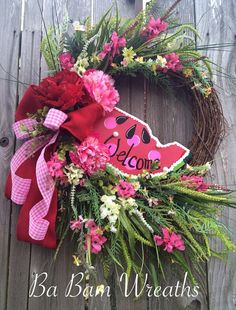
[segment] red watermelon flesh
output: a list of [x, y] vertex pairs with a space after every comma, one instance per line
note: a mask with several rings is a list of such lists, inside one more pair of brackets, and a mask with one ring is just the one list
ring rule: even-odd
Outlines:
[[146, 170], [150, 171], [153, 166], [152, 162], [159, 162], [159, 168], [151, 172], [153, 174], [162, 174], [160, 173], [171, 171], [183, 165], [185, 159], [189, 156], [190, 151], [179, 143], [175, 142], [162, 145], [158, 139], [152, 135], [152, 132], [150, 128], [147, 124], [135, 117], [117, 108], [115, 108], [112, 112], [105, 114], [107, 115], [96, 123], [94, 130], [100, 142], [108, 145], [110, 150], [111, 158], [110, 164], [125, 174], [137, 175]]

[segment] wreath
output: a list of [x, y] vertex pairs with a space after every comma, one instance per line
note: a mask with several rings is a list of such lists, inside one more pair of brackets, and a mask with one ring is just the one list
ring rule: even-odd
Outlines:
[[[36, 85], [30, 85], [16, 110], [16, 121], [13, 126], [17, 139], [27, 139], [15, 154], [11, 162], [11, 172], [7, 180], [6, 195], [17, 204], [22, 205], [17, 226], [18, 239], [46, 247], [59, 249], [67, 234], [71, 233], [75, 243], [74, 263], [85, 267], [88, 273], [94, 273], [94, 260], [98, 256], [104, 264], [104, 275], [108, 277], [111, 266], [121, 267], [129, 276], [133, 270], [143, 279], [143, 272], [148, 272], [154, 281], [166, 262], [175, 262], [188, 272], [190, 279], [194, 281], [193, 268], [197, 268], [198, 264], [212, 256], [221, 257], [229, 250], [236, 250], [236, 246], [231, 241], [229, 231], [216, 217], [223, 206], [234, 207], [230, 190], [220, 186], [205, 183], [203, 177], [211, 169], [208, 161], [212, 159], [224, 134], [224, 118], [219, 100], [211, 80], [212, 73], [209, 59], [195, 50], [194, 41], [188, 33], [198, 34], [191, 25], [180, 25], [171, 15], [177, 2], [160, 18], [150, 17], [152, 5], [133, 20], [122, 20], [117, 13], [114, 18], [109, 10], [96, 25], [92, 26], [88, 18], [83, 24], [71, 21], [66, 17], [62, 26], [48, 29], [42, 41], [41, 48], [51, 74]], [[115, 87], [114, 80], [117, 76], [133, 75], [142, 74], [150, 81], [165, 88], [182, 87], [191, 97], [194, 132], [189, 148], [175, 142], [164, 145], [153, 135], [148, 125], [137, 118], [115, 107], [119, 100], [119, 94]], [[221, 253], [211, 248], [209, 240], [211, 236], [219, 237], [226, 247]], [[188, 261], [194, 262], [190, 268]], [[196, 165], [186, 163], [190, 160]], [[72, 22], [74, 31], [70, 31]]]

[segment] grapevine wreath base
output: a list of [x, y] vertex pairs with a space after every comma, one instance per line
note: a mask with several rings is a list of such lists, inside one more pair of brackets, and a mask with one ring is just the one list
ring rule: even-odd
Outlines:
[[[218, 216], [224, 206], [233, 207], [235, 203], [231, 198], [231, 192], [223, 187], [205, 183], [203, 178], [210, 168], [209, 164], [224, 134], [224, 119], [217, 94], [212, 84], [210, 61], [195, 50], [194, 41], [184, 30], [196, 35], [196, 31], [191, 25], [181, 25], [171, 17], [174, 5], [161, 18], [149, 17], [151, 7], [138, 15], [134, 21], [122, 20], [118, 14], [113, 18], [109, 10], [97, 25], [91, 26], [89, 19], [83, 24], [73, 22], [74, 31], [72, 35], [68, 17], [62, 26], [48, 29], [46, 37], [42, 39], [42, 51], [50, 71], [50, 76], [42, 80], [39, 85], [30, 85], [16, 110], [16, 121], [13, 126], [17, 138], [26, 140], [13, 157], [6, 188], [6, 196], [17, 204], [22, 205], [17, 226], [18, 239], [51, 248], [60, 247], [67, 233], [71, 233], [76, 245], [74, 259], [77, 265], [81, 264], [90, 272], [93, 268], [95, 257], [99, 257], [103, 263], [106, 277], [112, 265], [122, 268], [129, 276], [133, 270], [142, 278], [147, 270], [154, 282], [165, 263], [171, 261], [179, 264], [193, 281], [193, 269], [198, 267], [198, 263], [212, 256], [222, 257], [230, 250], [235, 250], [236, 246], [231, 242], [229, 230], [218, 220]], [[165, 88], [184, 88], [192, 98], [194, 132], [190, 150], [177, 142], [162, 145], [152, 133], [148, 125], [137, 118], [115, 107], [120, 99], [112, 77], [137, 74], [142, 73], [147, 79]], [[221, 239], [226, 248], [220, 253], [211, 248], [209, 240], [212, 236]], [[195, 166], [185, 163], [191, 158]], [[187, 261], [192, 262], [191, 268]]]

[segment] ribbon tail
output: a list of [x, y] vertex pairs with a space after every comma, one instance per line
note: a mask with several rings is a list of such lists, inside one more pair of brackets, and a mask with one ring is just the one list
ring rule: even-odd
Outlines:
[[33, 206], [29, 214], [29, 234], [32, 239], [38, 240], [42, 240], [45, 238], [50, 222], [45, 218], [49, 211], [53, 195], [55, 188], [55, 184], [53, 179], [48, 170], [46, 161], [45, 160], [45, 153], [47, 149], [50, 145], [54, 144], [57, 138], [58, 134], [57, 132], [43, 149], [37, 161], [36, 166], [36, 174], [37, 184], [41, 195], [43, 199]]
[[36, 175], [36, 168], [38, 160], [42, 151], [42, 147], [46, 145], [44, 149], [48, 156], [50, 149], [46, 147], [55, 142], [57, 134], [48, 142], [48, 137], [45, 139], [37, 138], [27, 141], [18, 149], [13, 158], [11, 164], [11, 172], [8, 177], [5, 192], [6, 196], [14, 202], [23, 205], [20, 210], [17, 226], [17, 236], [18, 240], [32, 243], [49, 248], [55, 248], [57, 244], [55, 229], [55, 225], [57, 212], [57, 192], [54, 187], [51, 195], [50, 206], [47, 213], [42, 215], [46, 224], [44, 231], [44, 239], [34, 239], [34, 234], [31, 236], [29, 232], [30, 228], [30, 213], [34, 206], [41, 202], [43, 197], [38, 187]]

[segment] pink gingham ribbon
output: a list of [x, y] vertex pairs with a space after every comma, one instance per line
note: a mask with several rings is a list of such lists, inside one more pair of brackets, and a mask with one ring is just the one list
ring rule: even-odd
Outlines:
[[[30, 157], [43, 147], [36, 164], [36, 178], [38, 187], [43, 199], [33, 206], [29, 214], [29, 234], [32, 239], [38, 240], [42, 240], [45, 238], [49, 224], [49, 222], [43, 218], [48, 214], [55, 187], [53, 179], [48, 170], [46, 161], [45, 160], [45, 152], [47, 148], [55, 142], [58, 136], [60, 126], [64, 123], [68, 116], [63, 112], [52, 108], [49, 111], [43, 124], [46, 127], [56, 132], [53, 136], [49, 135], [41, 137], [36, 137], [25, 142], [18, 150], [15, 154], [11, 162], [12, 191], [11, 200], [17, 204], [24, 204], [31, 186], [31, 179], [25, 179], [16, 175], [17, 169]], [[23, 128], [27, 127], [29, 131], [32, 131], [37, 123], [37, 121], [33, 119], [24, 119], [13, 124], [13, 129], [18, 139], [24, 139], [29, 138], [29, 134]]]

